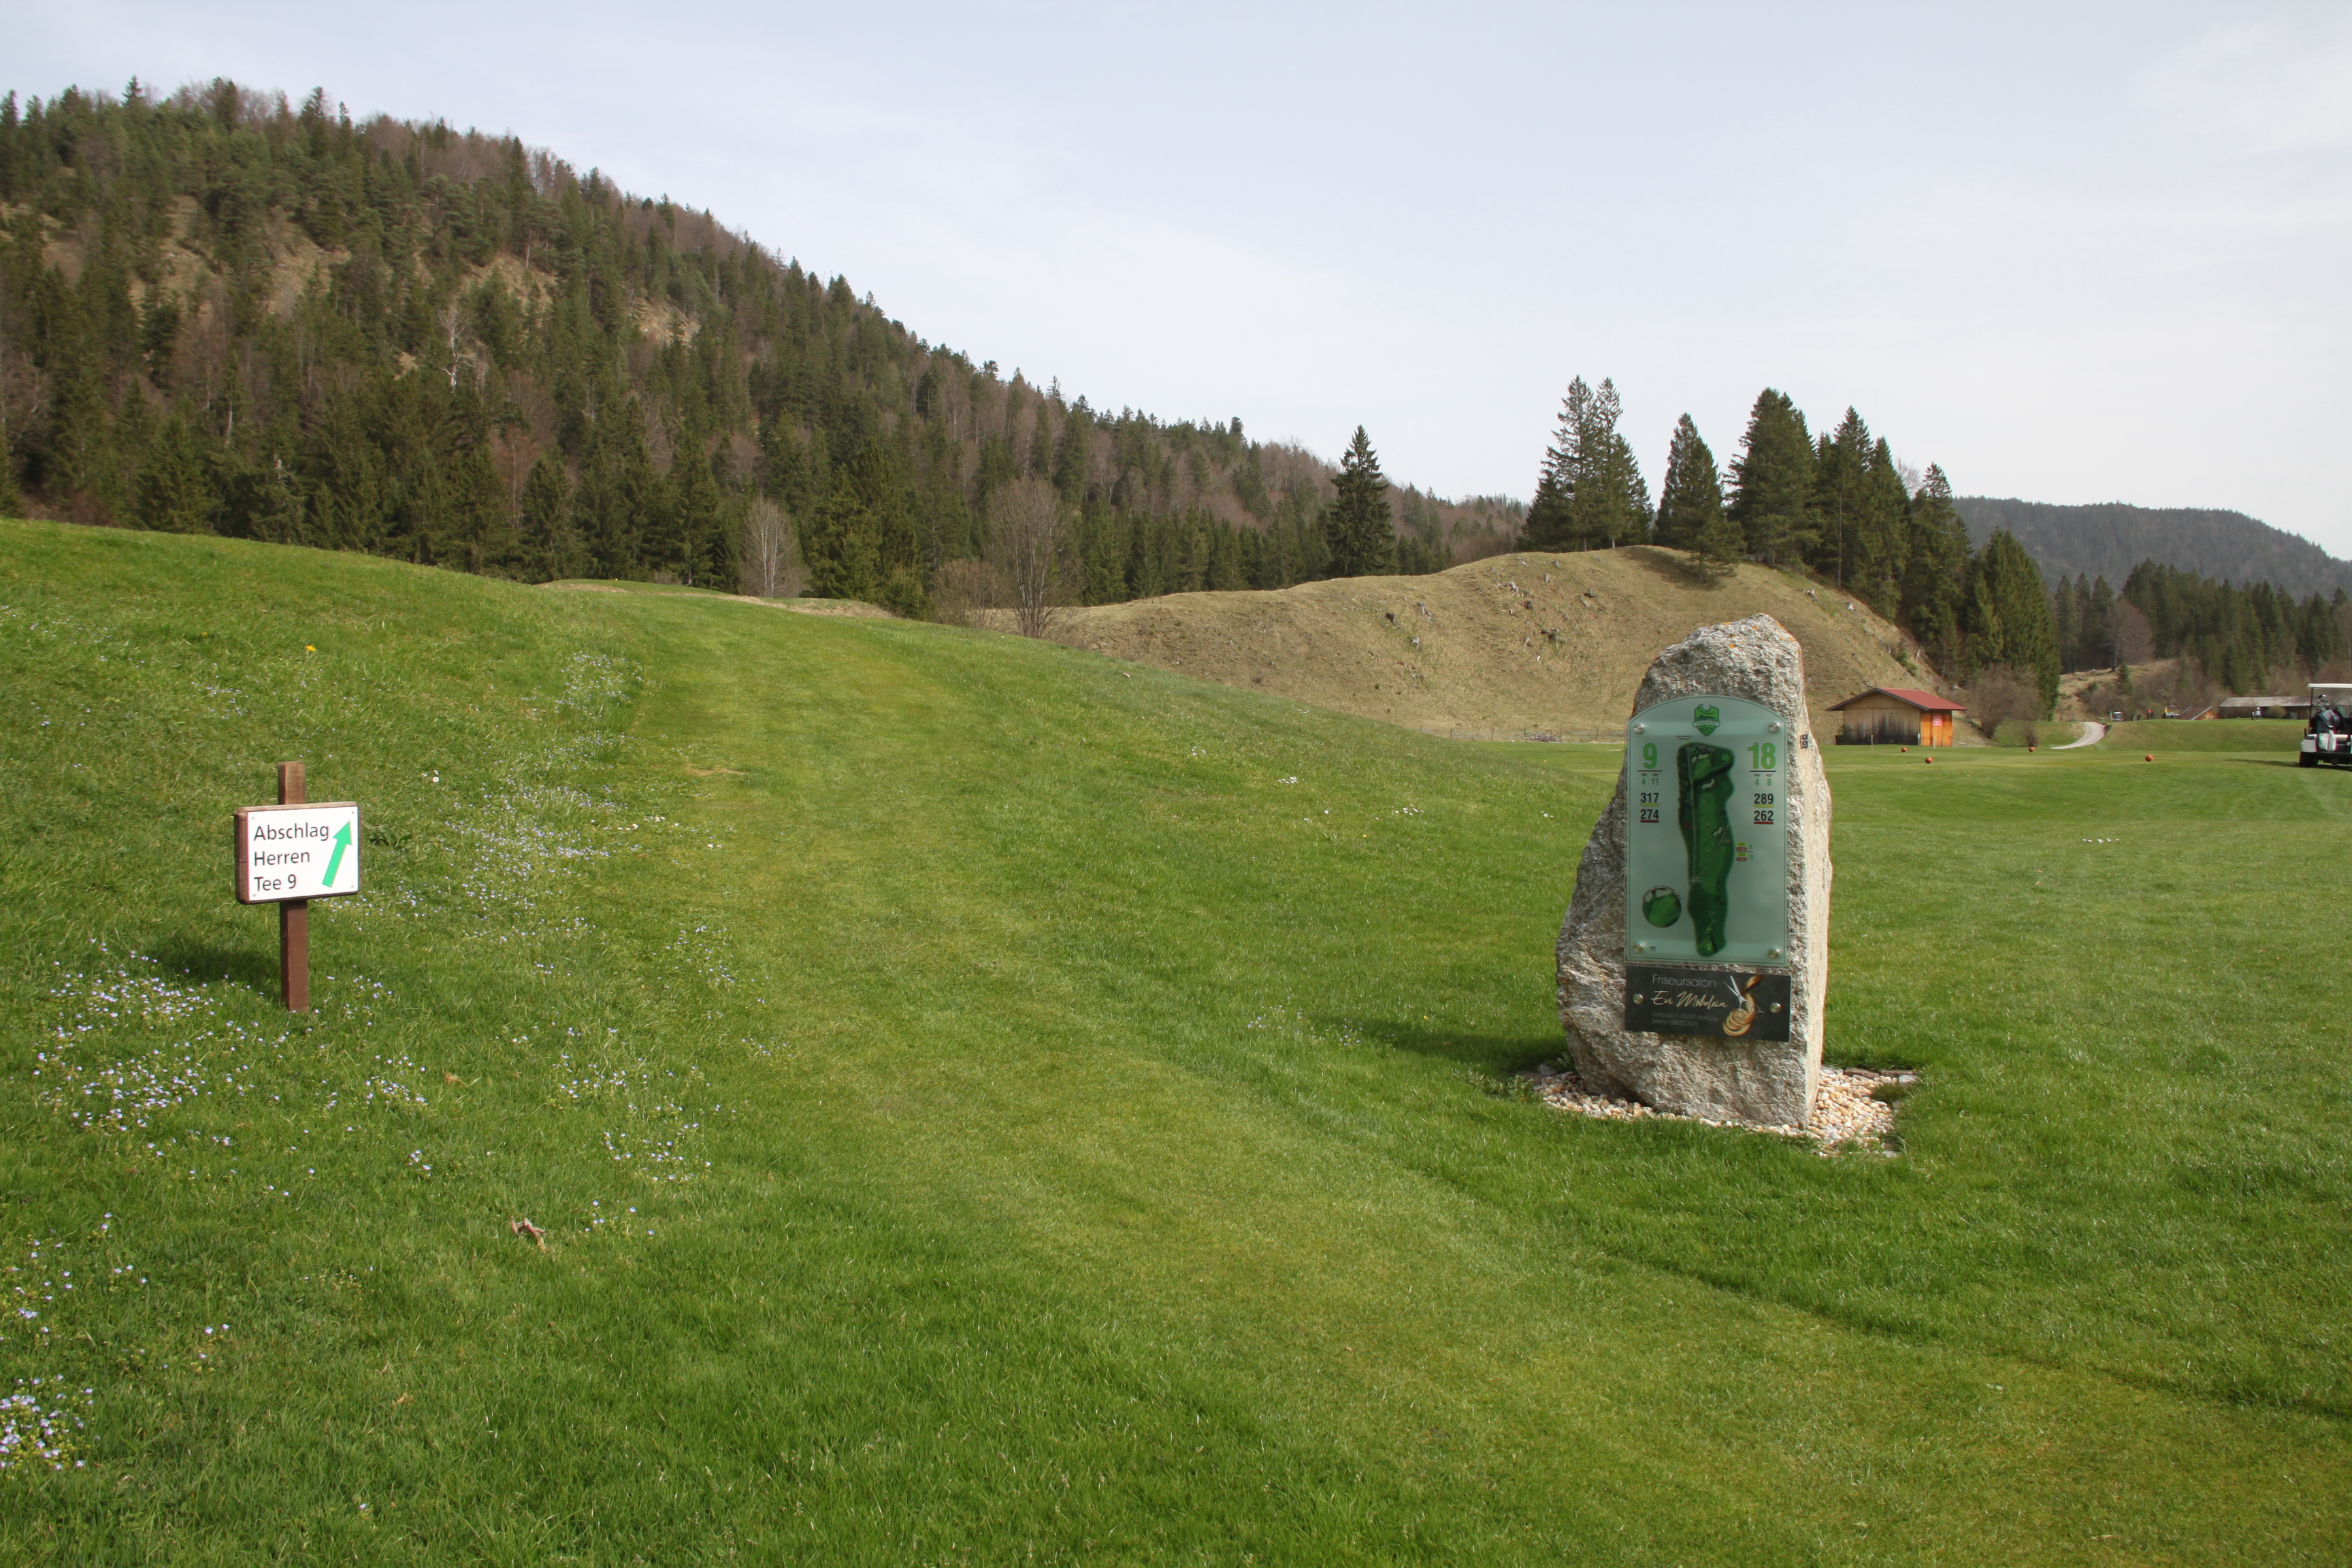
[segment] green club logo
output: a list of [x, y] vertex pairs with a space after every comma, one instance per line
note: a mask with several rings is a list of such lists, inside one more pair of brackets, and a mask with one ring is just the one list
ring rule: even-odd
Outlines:
[[1720, 722], [1719, 710], [1712, 704], [1702, 704], [1696, 708], [1693, 714], [1694, 722], [1702, 736], [1712, 736]]

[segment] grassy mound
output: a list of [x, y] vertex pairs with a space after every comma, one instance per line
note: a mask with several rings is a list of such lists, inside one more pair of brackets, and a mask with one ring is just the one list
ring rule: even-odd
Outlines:
[[[1761, 613], [1776, 616], [1804, 646], [1818, 731], [1833, 735], [1839, 725], [1826, 706], [1876, 685], [1909, 687], [1934, 682], [1934, 671], [1897, 660], [1906, 638], [1865, 606], [1791, 574], [1749, 563], [1717, 584], [1700, 581], [1683, 552], [1645, 546], [1560, 554], [1533, 552], [1479, 560], [1435, 575], [1335, 579], [1274, 592], [1194, 593], [1061, 612], [1053, 636], [1075, 646], [1227, 684], [1420, 729], [1486, 735], [1495, 731], [1620, 732], [1633, 693], [1656, 652], [1698, 627]], [[1010, 612], [994, 613], [1008, 630]]]
[[[2344, 1554], [2352, 1483], [2352, 1205], [2340, 1121], [2352, 1090], [2335, 998], [2308, 973], [2335, 910], [2281, 893], [2346, 807], [2338, 778], [2219, 756], [2137, 768], [2113, 752], [1829, 753], [1840, 809], [1833, 1056], [1925, 1069], [1891, 1163], [1682, 1123], [1588, 1123], [1524, 1100], [1506, 1075], [1557, 1048], [1549, 954], [1579, 852], [1617, 764], [1605, 747], [1472, 748], [1048, 645], [892, 621], [794, 616], [699, 595], [539, 592], [371, 560], [230, 543], [0, 523], [0, 677], [14, 700], [0, 763], [0, 1242], [17, 1312], [0, 1326], [1, 1422], [56, 1452], [0, 1472], [0, 1542], [15, 1561], [1380, 1562], [2314, 1561]], [[229, 900], [226, 822], [289, 755], [310, 763], [312, 795], [364, 803], [368, 892], [314, 909], [315, 1015], [275, 1007], [273, 919]]]

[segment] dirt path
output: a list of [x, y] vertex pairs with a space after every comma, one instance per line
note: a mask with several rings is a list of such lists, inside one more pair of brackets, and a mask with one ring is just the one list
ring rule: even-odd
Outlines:
[[2085, 721], [2083, 724], [2083, 733], [2077, 739], [2052, 748], [2053, 750], [2077, 749], [2095, 744], [2105, 738], [2106, 727], [2103, 722]]

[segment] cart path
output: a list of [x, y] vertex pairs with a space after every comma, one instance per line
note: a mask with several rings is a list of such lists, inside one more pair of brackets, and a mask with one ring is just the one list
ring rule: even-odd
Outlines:
[[2083, 723], [2084, 733], [2076, 740], [2055, 746], [2052, 750], [2075, 749], [2094, 745], [2103, 739], [2106, 731], [2105, 724], [2096, 721], [2086, 721]]

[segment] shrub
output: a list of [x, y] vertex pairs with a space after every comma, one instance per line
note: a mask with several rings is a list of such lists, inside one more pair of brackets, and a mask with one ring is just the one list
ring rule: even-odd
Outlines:
[[1993, 666], [1979, 671], [1969, 691], [1969, 714], [1987, 740], [1994, 738], [2002, 724], [2011, 721], [2032, 722], [2044, 716], [2038, 681], [2030, 671], [2021, 672], [2010, 667]]

